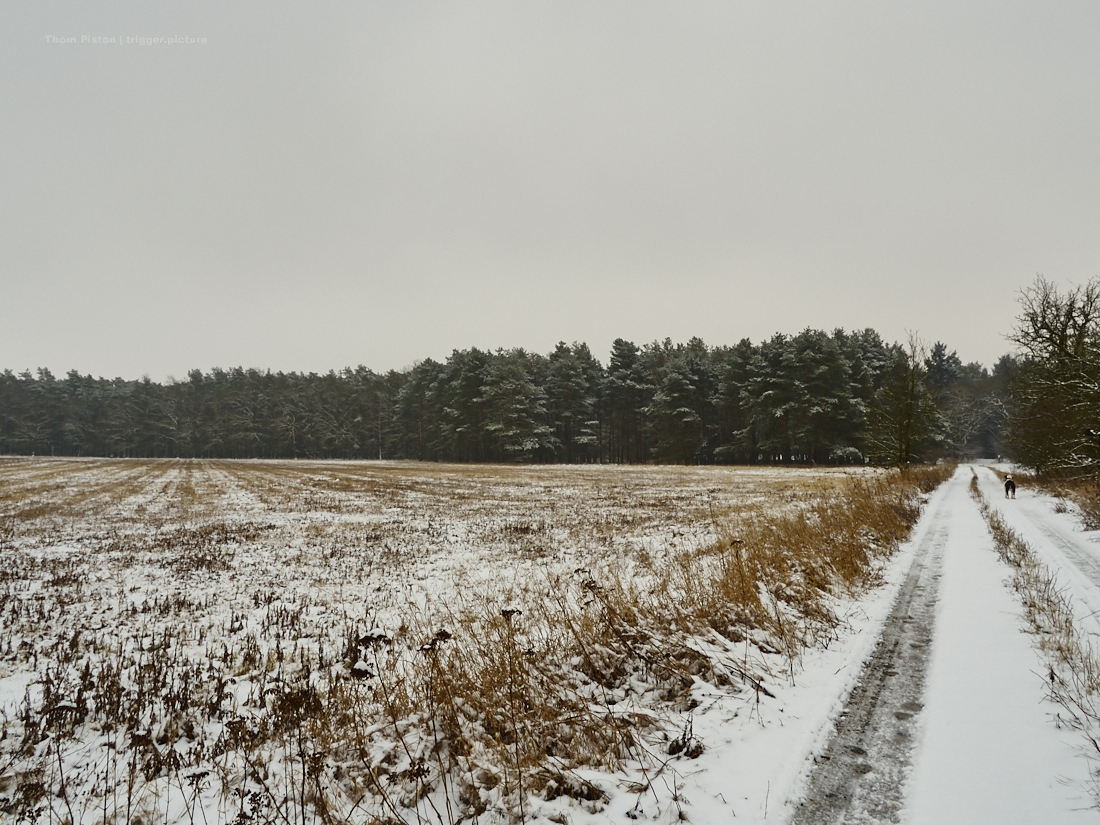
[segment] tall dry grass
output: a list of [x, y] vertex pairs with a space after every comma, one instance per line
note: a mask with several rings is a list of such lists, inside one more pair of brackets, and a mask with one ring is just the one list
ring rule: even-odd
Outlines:
[[1028, 477], [1029, 481], [1047, 493], [1055, 497], [1057, 501], [1056, 508], [1057, 512], [1069, 512], [1072, 504], [1075, 508], [1086, 530], [1100, 530], [1100, 480], [1093, 477], [1059, 478], [1039, 478]]

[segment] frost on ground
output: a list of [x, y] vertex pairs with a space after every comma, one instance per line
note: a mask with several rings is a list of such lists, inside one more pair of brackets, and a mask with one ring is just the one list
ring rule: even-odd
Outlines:
[[797, 781], [805, 757], [851, 678], [849, 663], [875, 641], [859, 633], [889, 609], [888, 587], [859, 602], [867, 587], [898, 579], [887, 559], [917, 517], [917, 489], [873, 478], [857, 483], [838, 471], [635, 467], [472, 467], [368, 463], [11, 460], [0, 461], [0, 813], [14, 820], [90, 822], [395, 822], [644, 820], [762, 818], [779, 809]]

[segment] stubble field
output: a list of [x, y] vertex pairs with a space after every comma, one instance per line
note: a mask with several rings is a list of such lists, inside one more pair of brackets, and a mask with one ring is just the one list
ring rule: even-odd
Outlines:
[[[652, 467], [500, 467], [379, 463], [3, 459], [0, 467], [0, 813], [17, 820], [88, 822], [439, 822], [568, 819], [568, 811], [597, 813], [609, 798], [594, 778], [600, 771], [633, 771], [641, 788], [669, 757], [688, 758], [703, 747], [689, 728], [694, 689], [701, 682], [729, 692], [767, 693], [766, 679], [795, 668], [801, 648], [833, 633], [836, 600], [874, 581], [876, 555], [887, 555], [917, 516], [916, 485], [840, 470]], [[826, 535], [831, 546], [800, 557], [811, 535]]]

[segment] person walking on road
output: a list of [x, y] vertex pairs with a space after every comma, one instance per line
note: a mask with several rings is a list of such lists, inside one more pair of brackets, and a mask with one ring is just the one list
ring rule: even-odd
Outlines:
[[1012, 474], [1007, 474], [1004, 481], [1005, 495], [1006, 499], [1010, 498], [1015, 499], [1016, 485], [1012, 478]]

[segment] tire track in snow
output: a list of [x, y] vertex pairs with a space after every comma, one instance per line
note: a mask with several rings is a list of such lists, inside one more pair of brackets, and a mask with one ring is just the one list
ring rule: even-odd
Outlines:
[[1054, 513], [1049, 498], [1044, 496], [1021, 498], [1008, 502], [999, 497], [1000, 481], [990, 469], [978, 477], [987, 502], [997, 510], [1009, 526], [1014, 528], [1048, 566], [1070, 578], [1070, 585], [1075, 578], [1080, 583], [1073, 589], [1075, 597], [1087, 608], [1084, 615], [1079, 617], [1091, 623], [1095, 632], [1100, 631], [1100, 551], [1085, 534], [1068, 532]]
[[1030, 507], [1021, 511], [1034, 528], [1048, 541], [1062, 551], [1063, 553], [1079, 572], [1083, 574], [1094, 587], [1100, 588], [1100, 559], [1069, 537], [1065, 536], [1057, 526], [1051, 524], [1031, 511]]
[[874, 650], [864, 666], [835, 723], [835, 731], [823, 752], [815, 757], [804, 800], [799, 803], [791, 820], [792, 825], [811, 825], [846, 822], [896, 822], [904, 800], [902, 785], [913, 754], [914, 716], [919, 713], [929, 659], [938, 592], [952, 506], [969, 481], [969, 473], [957, 472], [935, 495], [924, 516], [928, 523], [917, 544], [914, 556]]

